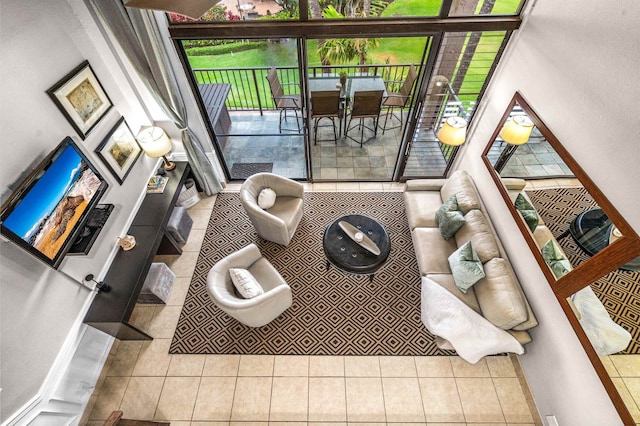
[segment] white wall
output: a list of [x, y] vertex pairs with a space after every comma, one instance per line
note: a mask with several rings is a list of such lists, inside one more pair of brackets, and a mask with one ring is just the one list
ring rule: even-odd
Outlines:
[[[133, 209], [142, 195], [146, 181], [158, 162], [142, 155], [121, 187], [93, 151], [120, 116], [124, 116], [134, 133], [149, 120], [138, 101], [138, 97], [126, 79], [81, 1], [51, 0], [44, 2], [32, 0], [3, 0], [0, 12], [0, 144], [2, 163], [0, 170], [0, 193], [6, 196], [9, 185], [31, 166], [34, 159], [43, 157], [66, 136], [71, 135], [109, 182], [110, 187], [102, 202], [114, 203], [115, 210], [89, 256], [65, 260], [58, 271], [51, 269], [10, 243], [0, 241], [0, 310], [1, 402], [0, 421], [4, 421], [38, 393], [64, 344], [85, 315], [83, 310], [93, 293], [82, 284], [82, 277], [92, 272], [99, 280], [114, 250], [116, 238], [126, 229]], [[114, 104], [114, 108], [87, 138], [82, 141], [45, 92], [86, 58]]]
[[538, 0], [526, 18], [522, 27], [512, 40], [484, 99], [480, 114], [476, 117], [460, 166], [473, 174], [497, 229], [540, 323], [532, 332], [533, 339], [521, 361], [542, 417], [554, 414], [561, 425], [620, 425], [620, 419], [525, 242], [485, 168], [479, 158], [515, 91], [520, 91], [536, 112], [635, 230], [640, 234], [640, 199], [637, 184], [640, 180], [639, 122], [636, 108], [640, 98], [640, 56], [637, 49], [640, 44], [640, 3], [633, 0], [610, 2], [568, 0], [561, 2], [550, 0]]

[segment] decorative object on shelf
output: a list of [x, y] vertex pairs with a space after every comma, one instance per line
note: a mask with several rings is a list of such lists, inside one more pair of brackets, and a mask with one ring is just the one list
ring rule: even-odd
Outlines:
[[438, 132], [437, 137], [440, 142], [446, 145], [455, 146], [461, 145], [465, 142], [467, 126], [467, 121], [461, 117], [449, 117], [442, 126]]
[[168, 171], [175, 169], [175, 163], [171, 162], [166, 156], [173, 148], [172, 142], [164, 130], [159, 127], [153, 126], [144, 128], [137, 134], [137, 139], [145, 153], [152, 158], [162, 158], [164, 162], [164, 169]]
[[355, 227], [349, 223], [341, 220], [338, 224], [340, 227], [346, 234], [348, 236], [361, 246], [373, 254], [377, 256], [381, 254], [379, 247], [368, 237], [361, 232]]
[[183, 15], [196, 19], [199, 18], [221, 0], [131, 0], [124, 5], [124, 6], [144, 9], [159, 10], [170, 12], [174, 12]]
[[139, 157], [142, 151], [136, 139], [122, 116], [106, 137], [96, 149], [95, 151], [119, 183], [122, 184], [135, 163]]
[[147, 193], [163, 193], [164, 190], [169, 180], [169, 177], [156, 175], [149, 179], [147, 186]]
[[103, 293], [107, 293], [111, 291], [111, 287], [103, 281], [98, 282], [94, 279], [94, 275], [93, 274], [89, 274], [85, 276], [84, 280], [86, 281], [90, 281], [95, 282], [98, 293], [103, 292]]
[[533, 128], [533, 123], [529, 117], [524, 115], [520, 116], [514, 116], [506, 122], [499, 134], [504, 141], [512, 145], [521, 145], [527, 143], [532, 132]]
[[136, 244], [135, 236], [131, 235], [127, 235], [123, 237], [118, 237], [118, 244], [123, 250], [128, 251], [134, 248]]
[[88, 61], [84, 61], [61, 80], [49, 89], [47, 93], [58, 107], [83, 140], [113, 105], [91, 68]]

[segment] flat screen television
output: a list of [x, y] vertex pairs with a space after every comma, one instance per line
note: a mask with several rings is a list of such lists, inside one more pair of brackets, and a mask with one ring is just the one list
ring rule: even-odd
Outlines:
[[41, 162], [17, 188], [2, 207], [0, 218], [1, 233], [8, 239], [52, 267], [57, 268], [82, 232], [88, 217], [109, 185], [69, 136], [67, 137]]

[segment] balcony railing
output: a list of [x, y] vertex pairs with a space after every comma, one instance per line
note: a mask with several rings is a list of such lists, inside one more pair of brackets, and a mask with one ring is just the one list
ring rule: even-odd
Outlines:
[[[274, 105], [266, 77], [270, 67], [252, 67], [254, 68], [198, 69], [193, 69], [195, 79], [198, 84], [212, 84], [227, 83], [232, 85], [226, 101], [228, 111], [259, 111], [261, 115], [265, 110], [276, 110]], [[327, 66], [309, 67], [309, 77], [331, 77], [338, 78], [341, 72], [346, 72], [349, 77], [375, 76], [384, 78], [387, 86], [387, 91], [398, 91], [402, 84], [411, 64], [401, 64], [397, 65], [377, 64], [378, 65], [354, 66]], [[278, 67], [278, 75], [285, 94], [299, 93], [300, 81], [297, 67]]]
[[[193, 70], [197, 84], [217, 84], [226, 83], [231, 85], [225, 104], [228, 111], [255, 111], [261, 115], [266, 111], [276, 110], [266, 77], [271, 67], [251, 67], [253, 68], [197, 69]], [[460, 101], [450, 84], [446, 83], [441, 92], [430, 98], [419, 117], [413, 141], [437, 142], [447, 164], [453, 159], [458, 148], [440, 144], [435, 137], [436, 132], [448, 117], [459, 116], [469, 120], [475, 108], [475, 101]], [[411, 64], [374, 64], [364, 66], [360, 65], [340, 66], [318, 66], [309, 68], [309, 78], [328, 77], [338, 78], [341, 73], [346, 72], [349, 77], [362, 77], [366, 76], [383, 78], [388, 92], [396, 92], [400, 90]], [[297, 66], [277, 67], [278, 77], [286, 95], [300, 93], [300, 82]], [[414, 64], [418, 71], [420, 64]]]

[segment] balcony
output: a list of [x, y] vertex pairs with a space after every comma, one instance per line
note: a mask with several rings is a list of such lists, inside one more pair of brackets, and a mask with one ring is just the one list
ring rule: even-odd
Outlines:
[[[235, 163], [272, 163], [272, 171], [293, 178], [308, 179], [305, 160], [305, 138], [309, 123], [302, 119], [299, 131], [293, 114], [289, 113], [281, 133], [279, 129], [279, 113], [274, 104], [266, 78], [269, 67], [225, 69], [193, 69], [193, 75], [202, 92], [205, 85], [225, 85], [228, 91], [223, 104], [231, 122], [222, 125], [212, 103], [221, 101], [202, 94], [204, 109], [208, 112], [211, 124], [228, 167], [231, 172]], [[333, 128], [319, 127], [316, 144], [311, 131], [309, 152], [314, 180], [391, 180], [396, 167], [409, 110], [405, 108], [402, 113], [403, 122], [400, 127], [398, 109], [392, 117], [384, 108], [380, 114], [378, 134], [361, 146], [343, 135], [333, 144]], [[472, 103], [465, 106], [452, 92], [449, 85], [437, 93], [430, 94], [418, 119], [404, 173], [405, 176], [443, 176], [455, 150], [440, 144], [434, 136], [434, 124], [441, 122], [451, 115], [462, 115], [468, 118]], [[309, 78], [337, 78], [343, 71], [351, 78], [382, 77], [388, 93], [399, 91], [410, 64], [389, 65], [378, 64], [365, 66], [344, 66], [310, 67]], [[278, 67], [278, 75], [285, 94], [300, 94], [300, 85], [297, 67]], [[231, 173], [231, 178], [244, 178]], [[387, 130], [382, 131], [386, 119]], [[349, 135], [355, 135], [357, 130], [352, 130]]]

